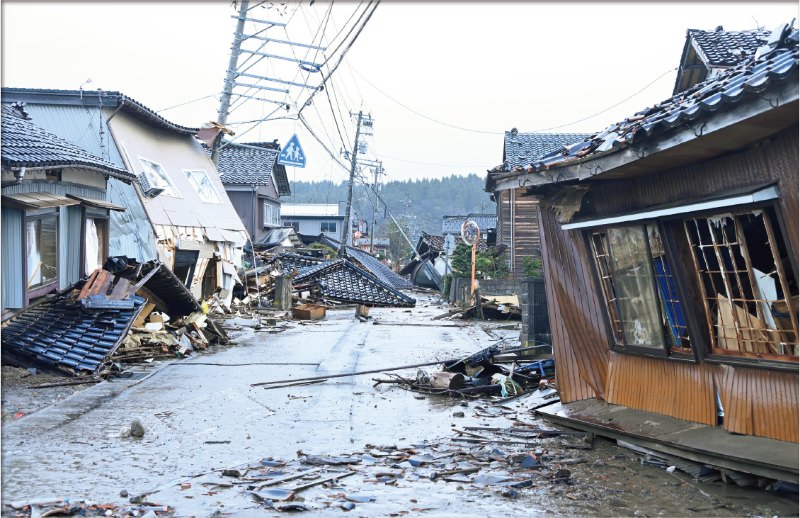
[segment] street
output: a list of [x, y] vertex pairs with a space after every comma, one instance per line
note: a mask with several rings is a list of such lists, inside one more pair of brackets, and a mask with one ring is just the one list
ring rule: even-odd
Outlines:
[[[268, 325], [255, 330], [247, 319], [237, 319], [242, 328], [234, 345], [143, 370], [145, 377], [99, 383], [45, 409], [2, 426], [4, 515], [12, 516], [7, 505], [70, 499], [126, 505], [132, 500], [172, 507], [176, 516], [260, 516], [271, 510], [234, 478], [220, 478], [218, 471], [297, 463], [315, 456], [352, 456], [357, 475], [300, 492], [292, 501], [317, 515], [338, 515], [351, 508], [358, 516], [398, 516], [404, 514], [434, 516], [479, 516], [523, 512], [527, 515], [682, 515], [695, 508], [695, 515], [735, 516], [745, 514], [796, 515], [797, 502], [756, 490], [692, 482], [687, 476], [640, 464], [635, 454], [596, 437], [593, 450], [566, 450], [557, 442], [543, 442], [538, 457], [562, 460], [542, 472], [570, 467], [560, 481], [539, 472], [528, 485], [495, 487], [491, 481], [461, 477], [453, 482], [439, 481], [405, 463], [381, 465], [380, 457], [411, 451], [432, 461], [479, 450], [488, 459], [479, 475], [508, 469], [502, 457], [516, 451], [513, 445], [453, 445], [452, 430], [476, 426], [511, 427], [526, 423], [548, 426], [518, 403], [499, 409], [486, 400], [462, 401], [418, 395], [388, 384], [373, 386], [378, 375], [343, 377], [320, 383], [288, 387], [250, 386], [255, 383], [384, 368], [463, 357], [519, 332], [472, 321], [432, 321], [443, 309], [433, 297], [421, 295], [416, 309], [371, 309], [369, 322], [355, 320], [352, 308], [329, 311], [326, 319], [312, 322], [289, 321], [287, 330], [276, 333]], [[140, 439], [122, 433], [137, 418], [146, 431]], [[393, 472], [392, 480], [386, 482], [384, 472]], [[416, 369], [401, 372], [412, 378]]]

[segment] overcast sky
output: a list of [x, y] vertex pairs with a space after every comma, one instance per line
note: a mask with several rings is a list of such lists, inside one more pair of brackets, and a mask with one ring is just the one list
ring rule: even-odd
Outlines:
[[[302, 115], [335, 155], [352, 144], [355, 125], [347, 113], [362, 110], [372, 116], [375, 128], [366, 157], [383, 161], [388, 181], [484, 172], [502, 161], [503, 131], [595, 132], [671, 95], [687, 28], [712, 30], [720, 24], [727, 30], [769, 29], [798, 17], [798, 2], [752, 2], [674, 3], [539, 3], [425, 3], [385, 2], [380, 5], [328, 83], [326, 92], [318, 92]], [[147, 2], [22, 2], [2, 0], [2, 85], [15, 87], [118, 90], [176, 122], [193, 128], [216, 118], [235, 25], [236, 10], [229, 1], [167, 3]], [[229, 118], [240, 142], [278, 139], [283, 144], [296, 132], [307, 155], [307, 168], [289, 168], [290, 180], [344, 180], [348, 175], [296, 120], [269, 120], [259, 124], [248, 122], [269, 116], [277, 105], [240, 98]], [[253, 18], [287, 22], [286, 28], [274, 27], [265, 33], [268, 37], [309, 44], [320, 33], [334, 64], [341, 53], [331, 52], [336, 36], [360, 5], [355, 2], [336, 3], [325, 23], [329, 3], [307, 0], [301, 3], [265, 4], [250, 11]], [[259, 75], [293, 81], [305, 80], [295, 63], [266, 58], [249, 71]], [[271, 43], [261, 51], [318, 62], [325, 58], [301, 48]], [[310, 91], [292, 86], [289, 95], [254, 90], [247, 94], [303, 104]], [[319, 84], [319, 74], [306, 74], [308, 84]], [[252, 33], [257, 24], [247, 23], [246, 30]]]

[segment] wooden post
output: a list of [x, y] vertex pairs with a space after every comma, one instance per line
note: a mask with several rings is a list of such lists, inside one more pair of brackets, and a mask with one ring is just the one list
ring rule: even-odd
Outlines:
[[287, 276], [280, 276], [275, 278], [274, 302], [273, 307], [280, 310], [289, 310], [292, 306], [292, 287], [291, 278]]

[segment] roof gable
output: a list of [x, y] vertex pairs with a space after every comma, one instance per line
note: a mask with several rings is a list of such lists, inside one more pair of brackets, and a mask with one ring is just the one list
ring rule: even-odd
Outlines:
[[98, 90], [94, 91], [18, 88], [2, 88], [2, 99], [3, 103], [12, 102], [22, 102], [30, 104], [40, 104], [86, 106], [91, 108], [104, 107], [121, 110], [147, 123], [166, 130], [186, 135], [195, 135], [199, 129], [182, 126], [169, 121], [151, 109], [139, 102], [117, 91], [108, 91]]
[[770, 31], [760, 30], [736, 31], [724, 31], [720, 25], [715, 31], [708, 31], [693, 29], [687, 30], [686, 40], [682, 54], [673, 94], [676, 94], [706, 79], [716, 69], [733, 67], [753, 57], [758, 49], [766, 44], [770, 35]]
[[285, 166], [277, 163], [277, 158], [281, 147], [275, 142], [257, 142], [243, 144], [229, 143], [220, 149], [218, 168], [222, 182], [227, 185], [235, 184], [266, 185], [274, 181], [278, 195], [290, 195], [291, 191]]

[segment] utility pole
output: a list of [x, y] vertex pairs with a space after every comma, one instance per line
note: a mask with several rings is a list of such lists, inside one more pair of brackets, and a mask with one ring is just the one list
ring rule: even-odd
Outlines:
[[[267, 59], [272, 63], [288, 61], [296, 63], [308, 70], [318, 72], [323, 64], [303, 60], [288, 55], [267, 53], [261, 51], [268, 43], [281, 46], [298, 47], [325, 52], [326, 47], [296, 42], [268, 37], [268, 30], [274, 27], [286, 27], [287, 23], [271, 20], [258, 19], [248, 16], [249, 0], [240, 0], [238, 15], [230, 16], [237, 20], [231, 51], [218, 113], [217, 123], [222, 127], [226, 125], [234, 97], [234, 111], [243, 104], [245, 99], [274, 104], [288, 111], [290, 107], [286, 100], [278, 100], [259, 96], [255, 93], [277, 92], [286, 96], [290, 93], [289, 86], [316, 91], [322, 86], [296, 82], [257, 73], [252, 69], [262, 60]], [[211, 159], [217, 166], [219, 151], [223, 146], [221, 131], [213, 141]], [[247, 33], [245, 29], [246, 21], [256, 25], [251, 33]], [[247, 92], [257, 91], [250, 95], [243, 94], [241, 88], [247, 88]], [[244, 53], [248, 56], [240, 62], [239, 57]], [[265, 85], [277, 83], [279, 87]], [[253, 45], [259, 45], [253, 50]], [[243, 82], [248, 80], [256, 82]]]
[[[238, 66], [238, 59], [240, 54], [244, 31], [245, 21], [248, 9], [249, 0], [241, 0], [240, 8], [230, 56], [228, 68], [226, 74], [217, 121], [219, 125], [224, 127], [226, 123]], [[220, 132], [215, 139], [213, 144], [211, 158], [216, 167], [218, 160], [219, 151], [223, 136], [223, 132]]]
[[350, 224], [352, 200], [355, 173], [357, 162], [357, 158], [362, 119], [363, 119], [363, 112], [359, 111], [357, 118], [356, 130], [351, 160], [351, 164], [348, 191], [348, 196], [345, 211], [345, 216], [340, 243], [340, 248], [338, 252], [338, 257], [344, 257], [350, 229]]
[[378, 205], [377, 190], [378, 175], [383, 173], [382, 163], [379, 161], [379, 166], [373, 169], [374, 173], [374, 178], [373, 189], [376, 193], [375, 204], [373, 205], [372, 220], [370, 228], [370, 254], [374, 254], [374, 238], [375, 232], [376, 214]]

